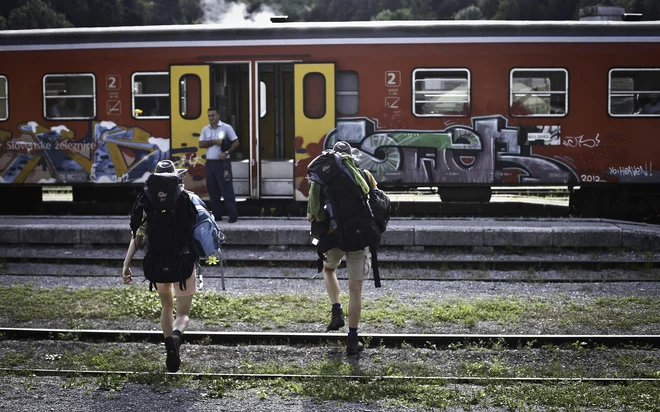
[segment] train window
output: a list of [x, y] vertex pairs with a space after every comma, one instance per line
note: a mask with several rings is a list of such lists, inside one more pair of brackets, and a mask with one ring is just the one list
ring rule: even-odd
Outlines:
[[622, 69], [611, 69], [609, 73], [608, 98], [608, 111], [610, 115], [619, 117], [624, 116], [637, 116], [660, 117], [660, 68], [624, 68]]
[[162, 119], [168, 119], [170, 111], [169, 72], [139, 72], [132, 75], [132, 113], [135, 118]]
[[303, 109], [305, 117], [312, 119], [319, 119], [325, 116], [326, 112], [326, 80], [322, 73], [313, 72], [305, 75], [303, 79]]
[[351, 116], [357, 114], [359, 106], [359, 99], [358, 74], [354, 71], [338, 71], [336, 74], [336, 107], [337, 113], [341, 116]]
[[89, 72], [84, 74], [64, 74], [44, 75], [43, 80], [44, 118], [51, 120], [60, 119], [73, 120], [92, 119], [96, 117], [96, 97], [95, 76]]
[[0, 76], [0, 121], [7, 120], [9, 107], [8, 106], [8, 82], [6, 76]]
[[413, 73], [413, 113], [420, 117], [458, 117], [467, 116], [470, 111], [470, 72], [466, 69], [415, 69]]
[[536, 69], [524, 68], [526, 69], [512, 69], [510, 73], [510, 92], [509, 100], [511, 115], [518, 117], [533, 117], [537, 116], [550, 117], [562, 117], [568, 114], [568, 72], [564, 69], [548, 69], [544, 68]]
[[267, 86], [265, 82], [261, 81], [260, 80], [259, 86], [260, 106], [259, 104], [260, 112], [260, 118], [262, 118], [266, 116], [267, 112]]
[[196, 75], [188, 74], [181, 77], [179, 83], [180, 90], [179, 111], [182, 118], [190, 120], [200, 118], [202, 110], [201, 96], [202, 98], [201, 79]]

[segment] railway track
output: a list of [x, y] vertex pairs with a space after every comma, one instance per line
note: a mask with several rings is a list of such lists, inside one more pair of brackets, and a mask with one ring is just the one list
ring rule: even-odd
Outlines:
[[[488, 347], [497, 347], [490, 355], [496, 360], [501, 358], [503, 351], [519, 351], [523, 348], [537, 357], [550, 345], [574, 347], [577, 352], [591, 349], [601, 351], [622, 347], [624, 352], [632, 347], [644, 347], [643, 352], [650, 354], [660, 346], [660, 335], [495, 335], [461, 334], [450, 335], [434, 334], [363, 334], [367, 349], [363, 354], [368, 357], [369, 351], [376, 351], [382, 356], [390, 356], [383, 350], [405, 352], [417, 350], [448, 351], [454, 345], [467, 348], [463, 356], [470, 358], [477, 354], [482, 357], [489, 352]], [[340, 381], [397, 383], [410, 382], [433, 385], [456, 384], [498, 385], [507, 384], [557, 384], [574, 382], [605, 385], [610, 384], [655, 383], [660, 381], [660, 376], [565, 376], [495, 376], [481, 373], [457, 374], [442, 373], [440, 369], [421, 370], [404, 374], [383, 373], [377, 368], [349, 372], [338, 370], [314, 373], [291, 369], [286, 372], [241, 371], [240, 367], [224, 371], [207, 370], [203, 372], [184, 370], [175, 374], [179, 378], [204, 380], [225, 379], [233, 381], [247, 380], [254, 381], [278, 380], [304, 382], [336, 380]], [[242, 356], [248, 355], [254, 347], [256, 354], [268, 347], [288, 347], [289, 352], [308, 351], [310, 347], [324, 347], [341, 346], [345, 339], [344, 333], [305, 333], [239, 332], [192, 331], [185, 334], [187, 345], [200, 345], [205, 348], [218, 344], [225, 348], [242, 348]], [[66, 345], [80, 346], [86, 343], [112, 345], [110, 351], [116, 350], [119, 345], [143, 344], [147, 342], [162, 343], [162, 334], [157, 331], [0, 328], [0, 336], [7, 341], [40, 341], [61, 342], [57, 350], [66, 352]], [[31, 365], [20, 367], [0, 367], [0, 373], [8, 374], [53, 377], [96, 377], [119, 376], [131, 379], [150, 379], [156, 374], [175, 375], [170, 373], [157, 371], [104, 369], [84, 367], [80, 368], [48, 368]], [[45, 348], [40, 351], [54, 352], [54, 347]], [[89, 347], [95, 357], [101, 354]], [[276, 349], [276, 353], [283, 354], [282, 349]], [[228, 349], [221, 349], [225, 354]]]
[[[512, 348], [519, 347], [541, 347], [545, 345], [559, 345], [580, 342], [582, 347], [602, 345], [610, 347], [623, 344], [652, 347], [656, 348], [660, 347], [660, 335], [526, 335], [518, 334], [512, 335], [490, 334], [362, 334], [361, 336], [369, 346], [402, 347], [446, 347], [453, 344], [490, 344], [494, 343]], [[203, 342], [215, 344], [245, 345], [249, 344], [272, 345], [294, 345], [305, 344], [317, 345], [325, 343], [343, 343], [346, 336], [342, 333], [307, 333], [245, 332], [187, 331], [185, 339], [189, 342]], [[95, 342], [162, 342], [162, 335], [161, 331], [50, 329], [23, 328], [0, 328], [0, 334], [5, 339], [24, 340], [73, 340]]]
[[[172, 375], [183, 378], [204, 379], [257, 380], [272, 380], [281, 379], [301, 381], [324, 380], [359, 381], [381, 381], [408, 382], [438, 384], [446, 383], [463, 384], [522, 383], [563, 383], [570, 382], [608, 384], [622, 384], [636, 382], [660, 382], [660, 378], [621, 378], [613, 377], [605, 378], [583, 377], [567, 377], [563, 378], [543, 377], [500, 377], [466, 376], [403, 376], [381, 375], [350, 375], [328, 374], [274, 374], [240, 373], [185, 372], [178, 372], [174, 373], [164, 372], [165, 375]], [[110, 375], [131, 376], [151, 376], [154, 372], [101, 370], [78, 370], [56, 369], [22, 368], [0, 368], [0, 373], [41, 376], [86, 377], [94, 377]]]

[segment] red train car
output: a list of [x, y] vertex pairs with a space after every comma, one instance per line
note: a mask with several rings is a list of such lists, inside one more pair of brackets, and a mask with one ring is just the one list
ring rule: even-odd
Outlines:
[[205, 150], [198, 147], [198, 134], [207, 122], [206, 108], [218, 106], [222, 120], [233, 125], [242, 143], [233, 162], [236, 194], [245, 198], [305, 200], [307, 194], [306, 167], [310, 160], [339, 139], [348, 141], [361, 152], [361, 162], [386, 187], [438, 187], [444, 200], [488, 200], [491, 185], [564, 185], [572, 188], [572, 204], [591, 214], [605, 214], [612, 204], [617, 209], [655, 208], [660, 179], [660, 22], [427, 22], [294, 23], [238, 27], [215, 25], [59, 29], [0, 32], [0, 190], [29, 190], [52, 184], [72, 184], [75, 198], [115, 198], [127, 188], [137, 188], [160, 159], [170, 158], [189, 170], [186, 186], [205, 196], [204, 172]]

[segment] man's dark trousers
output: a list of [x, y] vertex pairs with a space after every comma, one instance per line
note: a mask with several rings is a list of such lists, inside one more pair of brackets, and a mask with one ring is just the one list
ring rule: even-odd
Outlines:
[[[212, 204], [212, 210], [214, 217], [219, 221], [222, 217], [222, 207], [220, 198], [223, 197], [229, 219], [236, 219], [238, 216], [234, 189], [233, 186], [233, 177], [231, 169], [231, 162], [229, 159], [221, 160], [213, 160], [207, 159], [206, 164], [206, 178], [209, 197]], [[225, 177], [225, 170], [230, 174]]]

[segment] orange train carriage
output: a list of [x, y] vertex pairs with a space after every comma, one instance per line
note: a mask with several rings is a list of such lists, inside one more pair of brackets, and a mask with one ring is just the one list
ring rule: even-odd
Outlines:
[[348, 141], [361, 152], [361, 165], [371, 170], [384, 187], [439, 187], [443, 200], [489, 200], [491, 186], [564, 185], [572, 189], [571, 204], [591, 215], [607, 214], [612, 209], [635, 211], [655, 208], [660, 179], [660, 23], [656, 22], [421, 22], [293, 23], [238, 27], [215, 25], [97, 28], [0, 31], [0, 192], [21, 189], [27, 193], [44, 185], [71, 184], [75, 199], [116, 199], [127, 189], [136, 189], [160, 159], [169, 158], [188, 171], [186, 186], [205, 197], [205, 150], [198, 147], [199, 132], [207, 122], [206, 108], [218, 106], [222, 120], [233, 125], [242, 143], [232, 163], [236, 195], [247, 198], [306, 200], [308, 186], [305, 177], [308, 162], [339, 139]]

